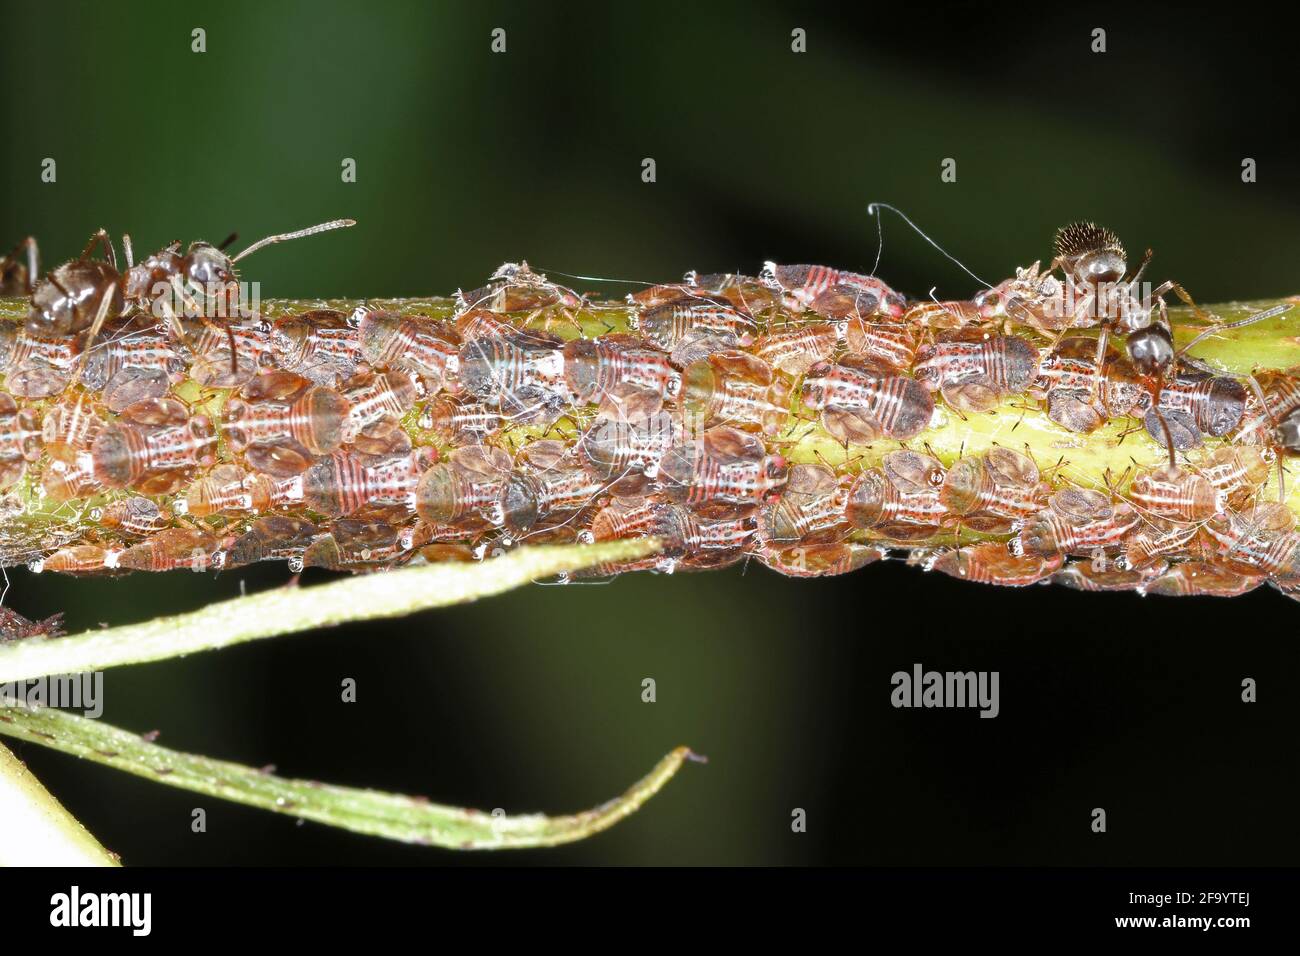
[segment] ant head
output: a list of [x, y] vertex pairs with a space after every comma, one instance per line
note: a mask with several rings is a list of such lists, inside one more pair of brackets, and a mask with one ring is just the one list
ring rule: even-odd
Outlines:
[[1130, 333], [1127, 342], [1129, 357], [1140, 372], [1146, 375], [1155, 375], [1162, 374], [1172, 365], [1175, 355], [1173, 340], [1169, 330], [1162, 325], [1154, 324]]
[[1055, 238], [1056, 253], [1063, 266], [1077, 282], [1087, 285], [1118, 282], [1127, 272], [1127, 261], [1124, 249], [1114, 233], [1093, 223], [1081, 222], [1068, 225], [1059, 230]]
[[235, 281], [235, 271], [232, 259], [223, 251], [217, 247], [205, 242], [195, 242], [190, 246], [184, 259], [184, 270], [186, 279], [192, 284], [199, 287], [222, 286]]

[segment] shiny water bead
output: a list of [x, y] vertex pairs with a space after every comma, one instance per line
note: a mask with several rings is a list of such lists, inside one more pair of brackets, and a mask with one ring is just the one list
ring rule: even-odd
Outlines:
[[343, 442], [351, 405], [347, 399], [332, 389], [316, 385], [308, 378], [289, 371], [269, 371], [256, 376], [236, 395], [227, 401], [224, 412], [223, 435], [231, 451], [244, 456], [252, 467], [279, 478], [304, 472], [316, 457], [337, 450]]
[[538, 522], [551, 516], [575, 512], [591, 505], [604, 489], [604, 482], [591, 474], [563, 442], [555, 440], [539, 440], [531, 443], [521, 452], [520, 459], [505, 486], [501, 499], [505, 527], [512, 531], [523, 531], [533, 528]]
[[420, 477], [415, 494], [416, 510], [422, 520], [433, 526], [458, 526], [470, 530], [482, 530], [489, 527], [500, 527], [505, 518], [501, 500], [513, 464], [509, 455], [501, 449], [484, 445], [471, 445], [454, 450], [448, 459], [431, 467]]
[[685, 420], [692, 425], [710, 426], [723, 424], [760, 431], [769, 436], [779, 434], [789, 416], [791, 385], [763, 360], [742, 351], [721, 351], [691, 365], [683, 371], [680, 405]]
[[859, 475], [850, 488], [845, 508], [845, 517], [855, 528], [876, 530], [890, 537], [912, 537], [914, 528], [921, 528], [927, 534], [944, 523], [948, 513], [941, 499], [940, 491], [944, 481], [944, 468], [935, 458], [916, 452], [903, 450], [885, 456], [879, 469], [871, 469]]
[[1141, 518], [1128, 503], [1113, 504], [1108, 496], [1090, 489], [1067, 488], [1055, 493], [1048, 501], [1048, 506], [1027, 521], [1014, 543], [1027, 554], [1090, 554], [1096, 550], [1116, 547]]
[[644, 310], [629, 319], [629, 326], [660, 349], [671, 352], [687, 338], [701, 333], [719, 336], [730, 342], [732, 347], [751, 345], [757, 332], [757, 325], [752, 317], [728, 304], [697, 296], [680, 299]]
[[1051, 490], [1050, 483], [1043, 481], [1037, 466], [1029, 455], [997, 445], [980, 456], [969, 456], [958, 460], [947, 470], [939, 498], [950, 512], [962, 517], [985, 513], [1009, 519], [1024, 519], [1038, 513]]
[[189, 376], [200, 385], [216, 388], [237, 388], [245, 384], [262, 369], [275, 366], [275, 356], [272, 350], [272, 325], [258, 317], [234, 322], [224, 322], [220, 326], [191, 320], [182, 320], [187, 342], [193, 353]]
[[873, 277], [817, 265], [782, 265], [766, 262], [761, 275], [762, 280], [783, 293], [788, 307], [794, 310], [807, 309], [824, 293], [836, 286], [846, 287], [871, 293], [878, 301], [873, 311], [900, 317], [905, 309], [905, 300], [882, 281]]
[[705, 432], [701, 438], [675, 444], [664, 456], [659, 470], [663, 492], [671, 502], [697, 507], [714, 504], [757, 505], [784, 486], [789, 466], [780, 455], [768, 455], [762, 441], [752, 434], [727, 426], [718, 426]]
[[572, 339], [563, 348], [565, 381], [575, 400], [581, 403], [598, 403], [612, 388], [625, 383], [660, 392], [669, 400], [677, 398], [681, 385], [681, 375], [670, 364], [668, 355], [636, 336], [624, 334], [609, 334], [596, 339]]
[[855, 355], [873, 362], [882, 363], [895, 371], [907, 371], [914, 365], [917, 346], [917, 334], [913, 327], [903, 324], [888, 324], [850, 320], [845, 329], [845, 340], [848, 350]]
[[1170, 566], [1166, 572], [1149, 580], [1140, 590], [1146, 595], [1180, 596], [1207, 596], [1230, 597], [1239, 595], [1254, 589], [1264, 582], [1266, 575], [1235, 570], [1210, 561], [1192, 561], [1180, 561]]
[[1199, 472], [1217, 492], [1221, 493], [1230, 507], [1241, 509], [1268, 480], [1271, 464], [1259, 448], [1251, 445], [1231, 445], [1218, 447], [1199, 467]]
[[462, 402], [443, 396], [429, 403], [422, 411], [417, 422], [419, 428], [433, 433], [440, 443], [455, 445], [477, 444], [500, 431], [505, 423], [498, 410], [479, 402]]
[[28, 464], [41, 458], [42, 430], [37, 411], [26, 408], [20, 408], [12, 396], [0, 391], [0, 490], [10, 487], [22, 479]]
[[815, 323], [769, 333], [758, 338], [753, 350], [755, 355], [768, 363], [777, 370], [791, 376], [801, 376], [813, 365], [832, 357], [839, 343], [839, 329], [833, 323]]
[[986, 335], [977, 337], [942, 338], [933, 345], [922, 346], [916, 353], [915, 378], [929, 389], [939, 391], [948, 405], [960, 412], [978, 413], [993, 410], [1006, 395], [1024, 392], [1038, 374], [1039, 352], [1024, 339], [1016, 336]]
[[215, 431], [209, 419], [202, 415], [191, 415], [184, 403], [174, 399], [154, 399], [132, 405], [123, 411], [118, 421], [104, 426], [90, 448], [95, 477], [109, 487], [120, 488], [130, 485], [145, 493], [160, 494], [175, 490], [194, 468], [213, 464], [216, 441]]
[[616, 495], [640, 495], [651, 489], [659, 475], [663, 457], [682, 435], [682, 427], [663, 407], [663, 398], [658, 392], [625, 384], [617, 386], [606, 395], [597, 416], [579, 440], [578, 447], [592, 473], [608, 482], [610, 492]]
[[881, 374], [865, 365], [842, 363], [820, 363], [812, 367], [804, 378], [801, 400], [810, 408], [821, 412], [823, 424], [840, 442], [864, 444], [883, 436], [904, 440], [914, 437], [930, 423], [934, 408], [933, 400], [925, 387], [913, 379], [895, 375]]
[[424, 317], [404, 317], [395, 313], [365, 309], [360, 315], [358, 330], [365, 359], [374, 366], [400, 369], [413, 372], [421, 377], [426, 394], [431, 396], [443, 391], [454, 393], [459, 390], [459, 354], [464, 340], [453, 324]]
[[195, 529], [183, 528], [167, 528], [156, 533], [146, 540], [125, 549], [116, 559], [116, 566], [124, 570], [149, 571], [167, 571], [181, 569], [200, 571], [224, 567], [223, 540], [216, 535]]
[[1226, 505], [1226, 496], [1214, 488], [1209, 481], [1200, 475], [1172, 466], [1164, 465], [1157, 468], [1140, 472], [1134, 478], [1129, 489], [1129, 499], [1144, 513], [1183, 522], [1202, 522], [1223, 510]]
[[914, 305], [903, 314], [903, 321], [907, 326], [949, 330], [957, 329], [980, 323], [983, 319], [979, 307], [970, 301], [926, 301]]
[[100, 510], [99, 524], [122, 535], [144, 537], [171, 526], [174, 519], [170, 511], [153, 499], [140, 495], [128, 495], [104, 504]]
[[271, 350], [278, 368], [299, 374], [319, 384], [336, 388], [353, 376], [365, 358], [358, 323], [342, 313], [334, 310], [315, 310], [298, 315], [282, 317], [273, 323], [270, 336]]
[[963, 580], [995, 585], [1019, 587], [1037, 583], [1053, 575], [1063, 563], [1063, 556], [1058, 553], [1013, 553], [1005, 544], [987, 543], [944, 550], [929, 560], [927, 568]]
[[761, 563], [768, 568], [789, 577], [817, 577], [832, 576], [850, 573], [882, 559], [886, 553], [881, 548], [853, 542], [808, 543], [787, 547], [769, 546], [759, 550], [756, 555]]
[[63, 391], [71, 380], [81, 353], [81, 346], [77, 336], [54, 336], [38, 335], [24, 329], [18, 332], [10, 350], [4, 383], [7, 391], [16, 397], [30, 399], [48, 398]]
[[801, 464], [790, 466], [786, 485], [780, 496], [764, 506], [760, 516], [760, 536], [765, 545], [776, 548], [817, 535], [834, 535], [846, 530], [845, 508], [848, 492], [834, 472], [823, 464]]
[[410, 512], [415, 510], [416, 488], [422, 474], [437, 461], [437, 450], [427, 446], [418, 448], [405, 455], [377, 458], [345, 450], [336, 452], [320, 460], [303, 474], [303, 501], [308, 509], [330, 516], [346, 516], [370, 503], [404, 505]]

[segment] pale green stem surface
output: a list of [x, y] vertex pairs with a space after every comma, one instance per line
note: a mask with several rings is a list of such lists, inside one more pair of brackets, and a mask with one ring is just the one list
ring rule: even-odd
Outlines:
[[0, 645], [0, 684], [57, 674], [69, 674], [164, 659], [343, 623], [399, 616], [494, 595], [536, 580], [605, 563], [636, 559], [655, 553], [660, 544], [653, 538], [580, 545], [526, 547], [482, 562], [440, 564], [373, 573], [310, 587], [287, 586], [214, 604], [193, 612], [55, 639], [33, 638]]
[[[178, 788], [356, 832], [403, 842], [462, 850], [526, 848], [553, 846], [593, 836], [632, 814], [665, 785], [692, 754], [687, 747], [677, 747], [620, 796], [591, 809], [564, 816], [533, 814], [510, 816], [436, 804], [421, 798], [279, 777], [251, 767], [172, 750], [150, 742], [133, 733], [66, 712], [14, 703], [0, 709], [0, 733], [35, 743]], [[38, 853], [53, 852], [59, 844], [52, 841]], [[6, 774], [0, 772], [0, 794], [4, 793]]]
[[0, 743], [0, 866], [54, 866], [111, 867], [120, 865], [118, 859], [98, 843], [92, 835], [49, 793], [26, 767], [7, 747]]

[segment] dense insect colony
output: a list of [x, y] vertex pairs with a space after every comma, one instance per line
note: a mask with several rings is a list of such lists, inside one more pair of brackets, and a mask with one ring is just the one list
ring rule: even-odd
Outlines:
[[[4, 294], [30, 297], [27, 321], [0, 321], [0, 559], [76, 574], [234, 567], [263, 559], [361, 572], [417, 561], [475, 560], [517, 545], [658, 536], [662, 554], [587, 574], [715, 568], [752, 558], [788, 576], [836, 575], [891, 556], [968, 580], [1015, 586], [1051, 580], [1079, 589], [1234, 595], [1268, 581], [1292, 596], [1300, 592], [1300, 536], [1292, 510], [1264, 493], [1283, 483], [1282, 461], [1300, 450], [1300, 376], [1265, 370], [1245, 380], [1216, 373], [1174, 350], [1161, 295], [1182, 289], [1169, 282], [1140, 302], [1120, 246], [1108, 232], [1085, 224], [1062, 230], [1050, 269], [1035, 264], [968, 302], [908, 302], [876, 278], [814, 266], [767, 265], [759, 276], [699, 275], [633, 292], [625, 303], [591, 301], [520, 264], [503, 266], [484, 287], [430, 303], [424, 315], [372, 303], [348, 312], [325, 308], [196, 319], [150, 309], [141, 289], [158, 277], [182, 294], [198, 294], [197, 276], [233, 283], [233, 259], [201, 242], [182, 257], [178, 243], [119, 274], [106, 236], [40, 282], [34, 244], [25, 243], [0, 262]], [[936, 429], [1009, 408], [1045, 413], [1062, 452], [1049, 460], [1012, 440], [941, 457], [929, 442]], [[1149, 434], [1168, 455], [1105, 477], [1102, 488], [1079, 482], [1069, 464], [1071, 441], [1120, 419]], [[1062, 288], [1078, 294], [1066, 312], [1048, 306]], [[825, 440], [795, 461], [811, 430]], [[110, 261], [89, 258], [101, 241]]]

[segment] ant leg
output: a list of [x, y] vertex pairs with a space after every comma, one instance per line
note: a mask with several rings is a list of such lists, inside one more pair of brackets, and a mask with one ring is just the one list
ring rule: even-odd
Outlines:
[[107, 252], [110, 264], [116, 271], [117, 267], [116, 253], [106, 229], [100, 227], [92, 236], [79, 257], [80, 260], [86, 260], [96, 245], [102, 244]]
[[1198, 306], [1186, 289], [1176, 282], [1168, 280], [1153, 290], [1151, 294], [1152, 298], [1159, 298], [1169, 291], [1173, 291], [1183, 303], [1190, 307], [1199, 320], [1212, 325], [1220, 324], [1217, 316], [1202, 309]]
[[20, 242], [15, 248], [13, 254], [17, 254], [21, 250], [25, 251], [27, 262], [27, 276], [26, 291], [29, 295], [34, 290], [39, 272], [39, 254], [36, 240], [29, 236]]
[[1219, 323], [1206, 328], [1176, 353], [1179, 357], [1206, 338], [1230, 329], [1241, 328], [1283, 314], [1294, 307], [1294, 303], [1284, 303], [1242, 319], [1227, 323]]
[[129, 234], [123, 234], [122, 241], [127, 268], [128, 272], [134, 266], [133, 257], [133, 248], [131, 239]]
[[98, 336], [106, 320], [113, 301], [116, 283], [110, 283], [100, 288], [101, 298], [98, 311], [88, 331], [84, 348], [72, 379], [74, 383], [83, 373], [91, 352], [93, 344]]
[[1110, 329], [1110, 323], [1103, 321], [1100, 326], [1095, 361], [1099, 374], [1102, 370], [1107, 348]]
[[[1248, 374], [1246, 378], [1270, 424], [1270, 432], [1276, 434], [1277, 420], [1270, 407], [1267, 398], [1257, 380], [1253, 374]], [[1275, 449], [1278, 467], [1279, 503], [1286, 503], [1284, 471], [1284, 456], [1280, 449]]]

